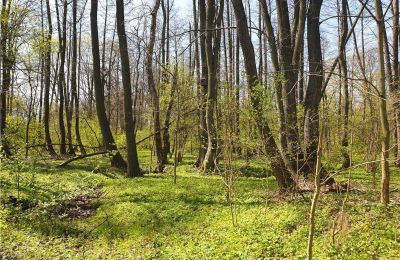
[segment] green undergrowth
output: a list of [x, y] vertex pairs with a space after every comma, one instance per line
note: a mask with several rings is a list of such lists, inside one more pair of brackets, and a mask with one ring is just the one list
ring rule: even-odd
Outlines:
[[[304, 259], [306, 255], [308, 228], [308, 215], [311, 197], [310, 193], [284, 197], [278, 194], [276, 184], [267, 167], [261, 160], [235, 160], [234, 165], [238, 172], [234, 185], [234, 195], [232, 205], [226, 201], [226, 189], [220, 175], [203, 175], [193, 168], [194, 157], [188, 156], [177, 168], [177, 184], [173, 184], [172, 165], [167, 166], [167, 174], [145, 174], [143, 178], [126, 179], [120, 171], [108, 168], [107, 157], [92, 158], [74, 163], [63, 169], [54, 168], [58, 162], [31, 162], [2, 164], [0, 172], [1, 184], [0, 203], [0, 257], [23, 259], [175, 259], [242, 259], [275, 258]], [[396, 191], [392, 192], [392, 204], [387, 207], [379, 206], [379, 192], [372, 182], [371, 176], [360, 170], [351, 171], [354, 190], [348, 194], [329, 193], [321, 195], [317, 210], [317, 224], [315, 238], [314, 253], [317, 259], [394, 259], [400, 255], [400, 194]], [[90, 203], [96, 213], [86, 218], [74, 219], [52, 212], [52, 207], [70, 199], [94, 192], [94, 187], [102, 187], [102, 195]], [[151, 160], [149, 153], [141, 152], [142, 169], [149, 169]], [[392, 170], [393, 191], [399, 184], [398, 172]], [[344, 172], [335, 177], [342, 181], [347, 181], [348, 172]], [[336, 232], [333, 240], [333, 227], [335, 222]], [[342, 210], [343, 201], [347, 195], [346, 204]], [[9, 202], [14, 198], [18, 203]]]

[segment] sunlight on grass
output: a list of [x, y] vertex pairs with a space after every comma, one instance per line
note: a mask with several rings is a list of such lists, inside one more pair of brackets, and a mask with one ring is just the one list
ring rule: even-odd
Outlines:
[[[74, 259], [84, 257], [90, 259], [104, 258], [113, 259], [123, 259], [136, 257], [170, 259], [194, 258], [199, 259], [216, 258], [226, 259], [267, 257], [284, 258], [306, 258], [308, 212], [310, 194], [286, 199], [278, 195], [273, 177], [261, 178], [260, 173], [268, 173], [263, 164], [254, 161], [246, 169], [246, 162], [237, 160], [237, 170], [245, 169], [236, 180], [233, 207], [234, 215], [237, 219], [237, 225], [233, 225], [231, 209], [225, 197], [224, 185], [220, 176], [208, 176], [200, 174], [192, 166], [194, 157], [187, 157], [178, 167], [178, 182], [174, 186], [171, 165], [166, 174], [146, 174], [143, 178], [125, 179], [121, 172], [106, 168], [105, 172], [98, 174], [90, 172], [95, 167], [106, 167], [107, 161], [102, 158], [79, 162], [64, 169], [55, 169], [53, 164], [26, 164], [19, 167], [10, 165], [1, 170], [0, 246], [2, 253], [10, 257], [36, 259], [51, 258]], [[346, 209], [347, 220], [342, 229], [336, 236], [336, 244], [332, 245], [332, 224], [342, 204], [343, 195], [331, 193], [322, 195], [318, 210], [315, 253], [318, 259], [363, 259], [381, 256], [395, 257], [400, 254], [398, 237], [400, 210], [397, 206], [383, 207], [372, 201], [377, 201], [378, 193], [373, 188], [371, 192], [350, 193]], [[48, 208], [68, 198], [92, 192], [92, 186], [103, 185], [103, 196], [91, 203], [97, 214], [84, 219], [70, 219], [51, 213]], [[25, 210], [5, 203], [9, 198], [18, 196], [18, 181], [19, 180], [19, 198], [33, 203], [31, 208]], [[370, 176], [359, 170], [354, 172], [353, 180], [360, 185], [370, 185]], [[150, 162], [149, 154], [141, 152], [143, 166]], [[394, 174], [394, 184], [399, 182], [398, 174]], [[346, 181], [346, 174], [337, 177]], [[397, 191], [391, 196], [399, 198]]]

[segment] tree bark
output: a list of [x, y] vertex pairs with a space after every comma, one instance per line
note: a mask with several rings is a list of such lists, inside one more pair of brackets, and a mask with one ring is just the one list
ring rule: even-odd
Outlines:
[[[77, 0], [72, 0], [72, 17], [73, 15], [72, 22], [72, 48], [71, 53], [72, 51], [71, 64], [71, 83], [70, 81], [71, 89], [71, 98], [69, 108], [69, 116], [68, 120], [71, 121], [68, 123], [69, 131], [69, 137], [72, 141], [72, 133], [70, 128], [72, 124], [72, 117], [74, 109], [76, 109], [77, 97], [77, 76], [76, 72], [77, 68], [77, 29], [76, 25], [77, 21]], [[73, 149], [72, 143], [69, 139], [69, 154], [72, 155], [75, 153]], [[75, 132], [79, 133], [79, 129], [77, 129], [75, 125]], [[80, 136], [76, 138], [79, 145]], [[83, 144], [80, 144], [80, 147], [83, 148]], [[75, 111], [75, 115], [77, 115], [78, 111]]]
[[[265, 151], [271, 164], [272, 172], [276, 179], [279, 187], [282, 192], [292, 191], [295, 187], [294, 173], [286, 164], [277, 146], [267, 121], [264, 117], [261, 105], [261, 101], [258, 95], [251, 95], [251, 102], [255, 115], [258, 128], [263, 139]], [[243, 4], [241, 0], [231, 0], [236, 18], [237, 30], [239, 39], [243, 54], [249, 89], [252, 93], [255, 93], [255, 88], [258, 83], [255, 54], [253, 45], [250, 36], [245, 12]]]
[[[319, 107], [323, 93], [323, 63], [319, 22], [322, 0], [311, 0], [310, 3], [307, 15], [307, 29], [308, 51], [309, 70], [310, 72], [304, 104], [304, 111], [305, 115], [304, 122], [304, 138], [305, 152], [304, 165], [302, 170], [308, 179], [315, 168], [317, 161], [317, 155], [319, 135]], [[329, 177], [326, 171], [322, 167], [321, 180], [328, 184], [332, 184], [335, 180]]]
[[[350, 104], [349, 93], [348, 70], [346, 52], [346, 48], [344, 45], [344, 48], [340, 49], [339, 58], [339, 66], [341, 70], [340, 74], [342, 78], [343, 94], [343, 129], [341, 145], [342, 147], [342, 158], [343, 156], [342, 164], [342, 168], [345, 169], [350, 166], [350, 159], [349, 155], [347, 151], [348, 143], [349, 112]], [[347, 7], [348, 5], [347, 0], [342, 0], [341, 8], [340, 27], [340, 38], [339, 42], [343, 41], [347, 36], [348, 32], [347, 13]]]
[[379, 71], [378, 78], [379, 100], [380, 121], [381, 125], [381, 157], [381, 195], [380, 199], [382, 204], [389, 204], [389, 186], [390, 182], [389, 157], [389, 151], [390, 133], [387, 110], [386, 98], [385, 75], [384, 43], [384, 35], [385, 31], [384, 18], [382, 10], [382, 4], [380, 0], [375, 0], [375, 16], [377, 24], [378, 30], [378, 55]]
[[[82, 23], [80, 23], [79, 38], [79, 56], [78, 58], [77, 35], [77, 29], [76, 25], [77, 21], [77, 0], [73, 0], [73, 51], [72, 64], [71, 85], [72, 97], [74, 101], [75, 109], [75, 129], [76, 141], [79, 147], [81, 154], [86, 154], [86, 151], [82, 143], [80, 132], [80, 124], [79, 97], [80, 77], [77, 77], [76, 70], [77, 66], [80, 73], [81, 63], [80, 59], [81, 57], [81, 31]], [[79, 59], [78, 64], [76, 63]]]
[[58, 8], [58, 1], [56, 1], [57, 20], [59, 37], [59, 44], [60, 64], [58, 78], [59, 109], [58, 113], [60, 136], [60, 154], [65, 156], [66, 152], [66, 132], [64, 122], [64, 103], [65, 99], [64, 95], [65, 87], [65, 72], [64, 70], [66, 54], [66, 34], [67, 4], [67, 0], [63, 0], [63, 9], [62, 26], [62, 30], [60, 24], [60, 20]]
[[132, 99], [132, 94], [130, 72], [129, 56], [127, 42], [127, 38], [125, 33], [124, 14], [124, 4], [123, 0], [116, 0], [117, 31], [119, 40], [119, 46], [121, 62], [122, 76], [122, 80], [124, 92], [124, 109], [125, 129], [127, 149], [127, 177], [136, 177], [141, 175], [139, 165], [138, 156], [135, 137], [135, 123], [133, 118]]
[[95, 97], [95, 102], [97, 115], [99, 123], [101, 130], [103, 140], [103, 144], [106, 150], [114, 152], [111, 158], [111, 165], [118, 168], [125, 169], [127, 167], [126, 163], [119, 152], [115, 143], [106, 114], [104, 99], [104, 85], [101, 79], [100, 66], [99, 37], [98, 39], [97, 13], [98, 5], [98, 0], [92, 0], [91, 3], [90, 22], [91, 20], [91, 33], [93, 64], [93, 78]]
[[199, 125], [200, 133], [200, 140], [199, 153], [198, 158], [196, 164], [199, 167], [203, 165], [205, 155], [207, 151], [208, 142], [208, 138], [206, 118], [206, 107], [207, 101], [206, 97], [208, 89], [208, 71], [206, 53], [206, 9], [205, 0], [198, 0], [199, 4], [200, 36], [200, 51], [201, 69], [201, 73], [200, 86], [201, 90], [199, 93], [199, 101], [200, 127]]
[[7, 157], [11, 156], [11, 152], [9, 146], [5, 133], [7, 117], [7, 96], [10, 88], [11, 82], [11, 71], [13, 64], [13, 60], [11, 50], [7, 49], [9, 37], [9, 18], [11, 7], [11, 2], [10, 0], [7, 6], [7, 0], [2, 0], [1, 21], [1, 36], [0, 43], [2, 63], [2, 85], [0, 93], [0, 106], [1, 104], [0, 113], [0, 155]]
[[160, 6], [160, 0], [156, 0], [155, 4], [152, 10], [151, 16], [152, 16], [150, 28], [150, 35], [149, 42], [147, 48], [146, 60], [145, 62], [148, 84], [149, 89], [151, 96], [153, 108], [153, 122], [155, 134], [154, 139], [157, 161], [156, 172], [164, 172], [163, 154], [163, 150], [161, 132], [160, 115], [159, 96], [157, 92], [156, 85], [154, 80], [153, 69], [153, 56], [155, 40], [156, 27], [157, 17], [157, 13]]
[[217, 107], [217, 86], [218, 82], [217, 73], [221, 39], [221, 31], [216, 29], [220, 27], [222, 19], [224, 6], [224, 0], [220, 0], [218, 16], [216, 11], [215, 0], [207, 0], [206, 23], [206, 56], [208, 72], [208, 82], [206, 110], [206, 120], [208, 139], [207, 151], [203, 163], [203, 167], [205, 171], [212, 171], [215, 169], [217, 161], [217, 140], [218, 138], [215, 120]]
[[44, 112], [44, 117], [43, 122], [44, 120], [45, 136], [46, 146], [50, 156], [56, 156], [56, 153], [53, 147], [51, 138], [50, 127], [49, 120], [50, 122], [50, 98], [51, 76], [51, 47], [52, 35], [53, 31], [52, 30], [51, 11], [50, 7], [49, 0], [46, 0], [47, 11], [48, 29], [46, 40], [45, 68], [45, 84], [43, 108]]
[[395, 166], [400, 167], [400, 157], [399, 159], [400, 153], [400, 94], [399, 83], [400, 79], [399, 72], [399, 57], [398, 59], [399, 53], [399, 0], [393, 0], [392, 5], [393, 22], [392, 31], [392, 46], [393, 50], [392, 57], [392, 67], [393, 83], [391, 91], [391, 95], [394, 113], [394, 120], [395, 126], [394, 131], [394, 144], [395, 146], [393, 150], [394, 152]]

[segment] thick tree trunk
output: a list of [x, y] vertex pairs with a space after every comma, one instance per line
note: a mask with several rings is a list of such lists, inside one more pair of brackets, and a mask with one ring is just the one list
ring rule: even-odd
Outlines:
[[100, 60], [99, 43], [97, 22], [97, 18], [98, 0], [91, 0], [91, 11], [90, 15], [91, 25], [91, 32], [93, 64], [93, 75], [95, 98], [96, 110], [99, 123], [103, 139], [103, 144], [106, 150], [112, 152], [111, 159], [111, 165], [118, 168], [126, 169], [127, 165], [119, 152], [115, 143], [110, 127], [106, 114], [104, 99], [104, 87], [103, 83], [101, 79], [100, 66]]
[[153, 122], [155, 135], [154, 136], [154, 140], [157, 159], [157, 163], [156, 172], [164, 172], [163, 154], [163, 150], [161, 133], [160, 114], [159, 96], [157, 92], [156, 85], [154, 80], [153, 69], [153, 56], [155, 40], [156, 27], [156, 23], [157, 13], [160, 6], [160, 0], [156, 0], [156, 2], [154, 6], [151, 14], [152, 16], [150, 30], [150, 36], [148, 45], [147, 50], [146, 59], [145, 63], [148, 83], [148, 85], [151, 96], [153, 108]]
[[[304, 136], [305, 154], [303, 171], [309, 179], [313, 174], [317, 161], [317, 155], [319, 135], [319, 106], [322, 98], [323, 80], [323, 64], [321, 43], [320, 30], [319, 28], [320, 24], [319, 20], [320, 16], [320, 12], [322, 4], [322, 0], [311, 0], [310, 3], [307, 15], [307, 28], [308, 50], [309, 70], [310, 72], [307, 89], [304, 104], [305, 117], [304, 120]], [[328, 184], [332, 184], [334, 180], [328, 176], [326, 171], [322, 169], [321, 176], [321, 180]]]
[[125, 129], [127, 149], [127, 177], [136, 177], [141, 175], [139, 165], [138, 156], [135, 137], [135, 125], [133, 117], [132, 100], [132, 94], [130, 74], [130, 70], [129, 57], [126, 34], [125, 35], [124, 12], [124, 5], [123, 0], [116, 0], [116, 6], [117, 28], [119, 42], [119, 46], [121, 62], [122, 76], [122, 80], [124, 92], [124, 107]]

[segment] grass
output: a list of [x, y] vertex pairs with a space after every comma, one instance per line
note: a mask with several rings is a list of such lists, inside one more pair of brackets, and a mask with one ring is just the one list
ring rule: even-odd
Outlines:
[[[306, 259], [308, 213], [311, 194], [292, 197], [282, 197], [278, 194], [275, 180], [269, 176], [268, 168], [260, 161], [251, 161], [249, 165], [245, 161], [235, 160], [235, 167], [243, 173], [235, 180], [235, 195], [233, 201], [233, 209], [237, 224], [233, 224], [231, 206], [226, 200], [224, 184], [221, 177], [201, 175], [192, 166], [194, 157], [186, 157], [179, 167], [177, 185], [173, 184], [171, 165], [166, 174], [146, 174], [143, 178], [125, 179], [119, 171], [109, 169], [97, 175], [90, 171], [97, 167], [105, 167], [108, 163], [107, 158], [84, 160], [63, 169], [54, 168], [55, 162], [41, 163], [24, 163], [4, 165], [0, 171], [1, 184], [0, 225], [0, 255], [20, 259], [129, 259], [133, 258], [182, 259], [236, 259], [279, 258]], [[379, 192], [371, 186], [371, 177], [360, 170], [353, 172], [355, 185], [362, 191], [349, 194], [342, 220], [342, 230], [336, 234], [334, 245], [332, 241], [332, 227], [344, 199], [344, 194], [323, 194], [317, 207], [317, 225], [314, 250], [317, 259], [352, 259], [395, 258], [400, 255], [399, 231], [400, 227], [400, 209], [395, 202], [386, 208], [378, 204]], [[103, 185], [104, 195], [92, 203], [97, 214], [84, 219], [70, 219], [49, 213], [50, 206], [75, 196], [93, 192], [93, 186]], [[18, 178], [19, 182], [19, 197], [35, 206], [27, 211], [4, 203], [11, 196], [18, 197]], [[150, 154], [141, 152], [142, 169], [148, 168]], [[393, 171], [393, 188], [399, 185], [398, 171]], [[397, 191], [390, 194], [398, 204], [400, 196]], [[345, 175], [337, 177], [345, 180]]]

